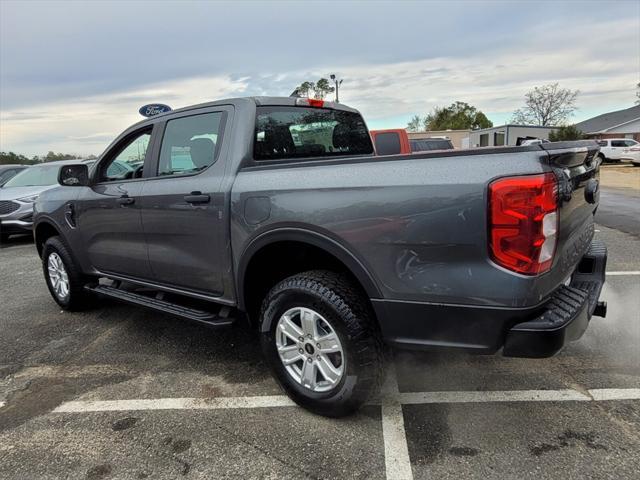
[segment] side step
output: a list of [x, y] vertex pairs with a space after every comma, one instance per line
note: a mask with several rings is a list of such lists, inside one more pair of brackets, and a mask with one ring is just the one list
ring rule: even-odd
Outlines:
[[83, 288], [90, 292], [124, 302], [144, 307], [164, 313], [205, 324], [212, 327], [226, 327], [232, 325], [236, 319], [228, 316], [230, 312], [230, 308], [225, 306], [221, 307], [219, 314], [187, 307], [160, 299], [125, 290], [111, 286], [98, 284], [99, 285], [87, 285]]

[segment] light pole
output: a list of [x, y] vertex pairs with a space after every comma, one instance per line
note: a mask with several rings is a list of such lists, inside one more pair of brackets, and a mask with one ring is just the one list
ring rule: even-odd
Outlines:
[[337, 79], [335, 74], [331, 74], [330, 77], [333, 82], [334, 82], [335, 86], [335, 102], [339, 104], [339, 87], [341, 84], [343, 80], [342, 79], [338, 80]]

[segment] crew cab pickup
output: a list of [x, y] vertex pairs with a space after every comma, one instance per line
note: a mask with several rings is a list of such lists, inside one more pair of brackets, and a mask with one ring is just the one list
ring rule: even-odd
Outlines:
[[[598, 145], [588, 141], [486, 149], [439, 151], [375, 157], [371, 137], [359, 112], [344, 105], [301, 98], [256, 97], [217, 101], [159, 114], [130, 127], [109, 146], [90, 170], [84, 163], [61, 166], [58, 187], [42, 193], [35, 204], [35, 242], [43, 264], [44, 277], [54, 300], [64, 309], [75, 310], [92, 304], [97, 294], [220, 328], [245, 319], [260, 332], [264, 355], [277, 380], [294, 401], [319, 414], [339, 417], [355, 410], [379, 386], [386, 346], [422, 349], [444, 348], [521, 357], [547, 357], [582, 335], [593, 315], [604, 316], [606, 305], [598, 300], [605, 277], [606, 247], [594, 238], [594, 213], [598, 205]], [[130, 163], [133, 168], [109, 169], [114, 162]]]

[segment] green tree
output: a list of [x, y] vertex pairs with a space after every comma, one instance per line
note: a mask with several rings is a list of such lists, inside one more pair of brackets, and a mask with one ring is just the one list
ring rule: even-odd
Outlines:
[[325, 99], [326, 95], [335, 91], [335, 87], [333, 87], [329, 81], [325, 78], [320, 78], [315, 84], [315, 99]]
[[408, 123], [406, 129], [410, 132], [418, 132], [422, 130], [424, 121], [419, 115], [414, 115]]
[[11, 151], [9, 152], [0, 152], [0, 165], [15, 164], [29, 164], [34, 163], [25, 156], [21, 154], [17, 154]]
[[312, 82], [305, 81], [297, 88], [298, 94], [303, 97], [309, 97], [311, 93], [315, 88], [315, 84], [316, 83]]
[[577, 108], [575, 104], [579, 91], [577, 90], [573, 91], [569, 89], [560, 88], [558, 83], [554, 83], [537, 87], [525, 94], [525, 106], [515, 111], [512, 118], [513, 123], [530, 125], [549, 126], [561, 125], [565, 123], [568, 118], [571, 117]]
[[585, 138], [584, 133], [580, 130], [574, 125], [570, 125], [566, 126], [561, 126], [556, 130], [549, 132], [549, 141], [561, 141], [580, 140]]
[[300, 84], [294, 91], [297, 96], [310, 98], [312, 96], [316, 99], [323, 99], [329, 94], [335, 92], [335, 87], [332, 86], [328, 79], [324, 78], [320, 78], [317, 82], [312, 82], [306, 81]]
[[463, 102], [457, 101], [446, 107], [436, 107], [433, 112], [427, 115], [424, 121], [427, 130], [441, 130], [476, 129], [493, 127], [493, 123], [486, 117], [486, 115], [475, 107]]

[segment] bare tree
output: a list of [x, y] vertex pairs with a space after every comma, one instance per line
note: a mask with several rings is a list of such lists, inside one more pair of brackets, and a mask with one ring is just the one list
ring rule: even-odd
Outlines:
[[414, 115], [408, 123], [406, 129], [410, 132], [418, 132], [422, 130], [423, 128], [424, 120], [418, 115]]
[[557, 82], [553, 84], [545, 85], [540, 87], [536, 87], [525, 95], [525, 106], [515, 111], [512, 118], [512, 122], [520, 124], [533, 124], [543, 126], [549, 126], [562, 125], [573, 114], [576, 109], [575, 102], [579, 92], [578, 90], [573, 91], [569, 89], [560, 88]]

